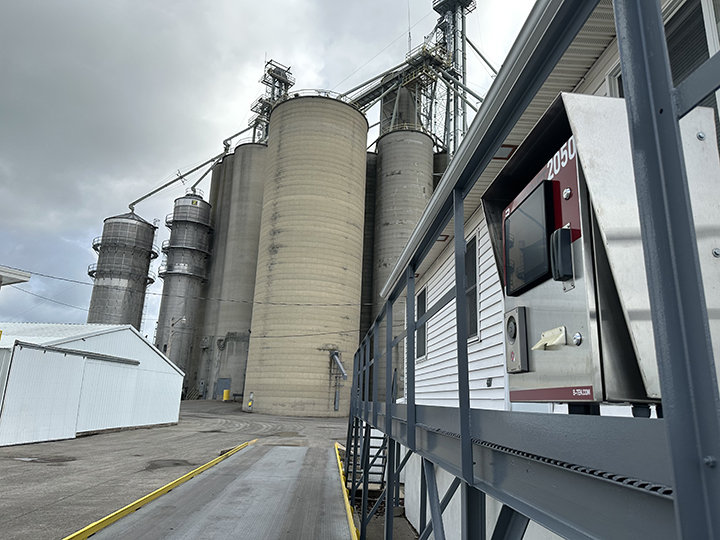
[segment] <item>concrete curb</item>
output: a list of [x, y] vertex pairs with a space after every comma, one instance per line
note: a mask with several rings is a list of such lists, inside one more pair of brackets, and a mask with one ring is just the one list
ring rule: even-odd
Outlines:
[[358, 540], [359, 536], [359, 532], [354, 523], [353, 516], [353, 510], [349, 503], [348, 492], [346, 485], [346, 481], [339, 453], [339, 446], [337, 442], [335, 444], [335, 450], [338, 466], [343, 497], [350, 531], [352, 540]]
[[70, 535], [62, 540], [84, 540], [111, 524], [128, 515], [155, 499], [168, 492], [196, 476], [257, 441], [257, 438], [251, 441], [246, 442], [224, 453], [220, 456], [188, 473], [140, 499], [105, 517]]

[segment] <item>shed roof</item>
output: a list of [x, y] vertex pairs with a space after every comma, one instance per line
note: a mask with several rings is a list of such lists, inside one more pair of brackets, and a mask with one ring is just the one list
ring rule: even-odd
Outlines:
[[0, 348], [11, 348], [16, 340], [30, 342], [40, 345], [48, 345], [56, 343], [90, 336], [113, 331], [123, 330], [131, 326], [129, 325], [85, 324], [53, 323], [0, 323], [0, 330], [2, 334], [0, 338]]

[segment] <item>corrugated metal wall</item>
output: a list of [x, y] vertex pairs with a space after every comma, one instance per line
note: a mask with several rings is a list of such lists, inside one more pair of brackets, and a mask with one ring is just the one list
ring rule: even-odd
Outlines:
[[[11, 361], [0, 412], [0, 446], [4, 445], [72, 438], [78, 433], [128, 427], [173, 423], [178, 421], [183, 375], [170, 364], [152, 347], [128, 328], [64, 343], [63, 347], [119, 356], [140, 361], [138, 366], [84, 357], [74, 354], [16, 346]], [[0, 383], [4, 374], [9, 348], [0, 351]]]
[[[468, 342], [471, 408], [506, 409], [503, 331], [503, 301], [499, 277], [495, 268], [486, 225], [479, 213], [466, 224], [466, 239], [477, 237], [479, 337]], [[457, 365], [455, 319], [455, 302], [452, 301], [427, 323], [427, 356], [416, 360], [416, 400], [417, 404], [458, 407]], [[418, 282], [417, 293], [427, 287], [427, 307], [432, 306], [454, 286], [454, 255], [451, 246]], [[491, 386], [487, 386], [489, 379]]]
[[0, 445], [17, 444], [40, 441], [74, 438], [81, 391], [84, 362], [83, 358], [47, 351], [16, 347], [11, 363], [7, 386], [0, 415]]

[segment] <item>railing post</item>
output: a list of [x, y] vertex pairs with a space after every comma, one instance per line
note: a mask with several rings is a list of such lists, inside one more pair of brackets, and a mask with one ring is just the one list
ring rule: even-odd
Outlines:
[[415, 345], [415, 272], [411, 264], [407, 269], [406, 290], [406, 317], [407, 321], [406, 352], [406, 370], [407, 374], [405, 382], [405, 388], [407, 411], [407, 438], [408, 448], [414, 452], [416, 448], [415, 437], [416, 411], [415, 408], [415, 360], [416, 356]]
[[363, 369], [363, 382], [364, 380], [363, 389], [363, 418], [366, 423], [369, 418], [368, 404], [369, 400], [369, 364], [367, 356], [365, 353], [366, 348], [361, 345], [359, 351], [360, 357], [362, 361]]
[[467, 301], [465, 294], [465, 263], [466, 243], [464, 235], [464, 208], [462, 192], [456, 188], [453, 192], [454, 223], [455, 273], [456, 301], [457, 354], [460, 426], [462, 466], [462, 477], [469, 485], [474, 486], [472, 445], [470, 431], [470, 404], [467, 342], [468, 336], [468, 324]]
[[717, 417], [720, 407], [712, 344], [679, 124], [678, 95], [673, 86], [660, 3], [641, 0], [614, 0], [614, 9], [629, 124], [644, 256], [663, 406], [673, 472], [676, 525], [679, 538], [720, 538], [720, 478], [720, 424]]
[[462, 521], [461, 540], [486, 540], [486, 507], [485, 494], [479, 490], [463, 482], [461, 488], [461, 517]]
[[376, 321], [373, 328], [373, 357], [374, 361], [373, 366], [373, 425], [378, 426], [378, 406], [379, 402], [378, 398], [379, 386], [379, 353], [380, 349], [379, 340], [379, 321]]
[[[376, 371], [374, 368], [374, 363], [372, 361], [369, 338], [360, 346], [364, 349], [363, 350], [364, 357], [366, 358], [367, 368], [367, 388], [368, 388], [365, 399], [366, 403], [366, 407], [370, 407], [371, 398], [370, 394], [372, 385], [373, 384], [372, 379], [374, 379]], [[370, 416], [369, 411], [365, 418], [366, 422], [370, 422]]]
[[387, 479], [386, 488], [385, 531], [384, 540], [392, 540], [393, 536], [393, 528], [394, 508], [393, 499], [395, 475], [393, 470], [394, 462], [395, 445], [392, 436], [392, 416], [393, 412], [392, 393], [392, 353], [393, 331], [393, 300], [391, 296], [386, 303], [386, 351], [385, 355], [386, 371], [385, 406], [385, 434], [388, 440], [386, 462], [386, 475]]
[[369, 480], [370, 468], [369, 461], [371, 434], [371, 426], [368, 424], [365, 425], [363, 452], [362, 458], [363, 476], [363, 491], [362, 496], [360, 540], [366, 540], [367, 534], [367, 510], [368, 502]]
[[356, 350], [353, 360], [353, 369], [351, 393], [350, 410], [347, 439], [345, 449], [344, 467], [345, 475], [347, 476], [349, 469], [349, 460], [351, 444], [353, 443], [353, 435], [355, 427], [357, 409], [358, 405], [359, 368], [358, 353]]

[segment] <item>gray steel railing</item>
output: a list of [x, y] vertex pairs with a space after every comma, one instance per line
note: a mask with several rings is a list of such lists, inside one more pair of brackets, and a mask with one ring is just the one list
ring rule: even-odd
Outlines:
[[[536, 3], [489, 92], [460, 150], [451, 164], [382, 293], [388, 300], [355, 354], [345, 468], [358, 469], [357, 459], [367, 466], [367, 455], [358, 456], [359, 441], [368, 425], [383, 431], [388, 441], [388, 478], [381, 499], [386, 501], [385, 539], [391, 539], [396, 487], [402, 465], [396, 458], [399, 443], [423, 458], [422, 501], [429, 500], [431, 519], [426, 527], [424, 501], [421, 507], [421, 538], [443, 537], [442, 511], [460, 484], [463, 538], [485, 539], [485, 493], [503, 504], [492, 538], [522, 538], [529, 519], [567, 538], [603, 538], [635, 540], [641, 538], [720, 539], [720, 403], [685, 172], [677, 121], [720, 86], [720, 55], [713, 56], [677, 88], [673, 87], [659, 2], [644, 0], [617, 0], [613, 2], [631, 136], [648, 279], [665, 414], [663, 419], [541, 414], [470, 409], [465, 296], [454, 292], [461, 289], [465, 252], [463, 200], [595, 8], [598, 0], [541, 0]], [[459, 408], [418, 406], [415, 399], [414, 331], [454, 299], [456, 311]], [[415, 271], [450, 220], [454, 220], [456, 287], [415, 320]], [[395, 402], [392, 390], [392, 348], [406, 338], [407, 371], [405, 404]], [[393, 303], [406, 291], [406, 331], [393, 337]], [[441, 501], [434, 481], [435, 466], [458, 477]], [[385, 362], [384, 401], [379, 400], [379, 362]], [[371, 515], [364, 498], [360, 517], [362, 536]], [[352, 497], [364, 479], [351, 478]], [[385, 343], [379, 343], [381, 324], [386, 326]]]

